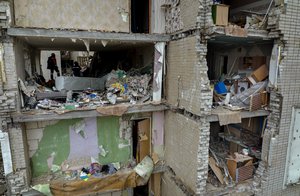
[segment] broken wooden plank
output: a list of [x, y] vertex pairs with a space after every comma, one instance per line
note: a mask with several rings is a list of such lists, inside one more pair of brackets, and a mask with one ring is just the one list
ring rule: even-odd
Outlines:
[[[138, 128], [139, 142], [138, 140], [139, 149], [138, 162], [142, 161], [147, 155], [150, 155], [151, 143], [149, 137], [150, 139], [150, 119], [146, 119], [139, 122], [138, 123]], [[140, 134], [141, 135], [146, 136], [145, 138], [141, 140]]]
[[224, 178], [223, 174], [221, 170], [216, 164], [216, 162], [213, 157], [209, 157], [209, 165], [220, 182], [222, 184], [224, 184]]
[[152, 153], [152, 156], [151, 157], [155, 165], [156, 164], [159, 162], [159, 158], [157, 153]]
[[150, 181], [149, 187], [150, 187], [152, 192], [153, 192], [155, 196], [161, 196], [161, 174], [159, 173], [155, 174], [152, 174]]
[[105, 115], [122, 116], [128, 109], [129, 106], [127, 105], [112, 105], [114, 106], [98, 107], [96, 108], [97, 112], [98, 112]]

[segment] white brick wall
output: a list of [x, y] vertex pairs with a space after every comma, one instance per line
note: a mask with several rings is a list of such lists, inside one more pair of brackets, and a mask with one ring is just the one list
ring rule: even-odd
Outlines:
[[0, 113], [5, 112], [16, 111], [17, 107], [17, 98], [18, 94], [17, 85], [17, 80], [15, 60], [15, 59], [12, 40], [9, 41], [11, 42], [7, 42], [3, 43], [4, 55], [4, 62], [5, 72], [7, 80], [6, 82], [2, 84], [3, 89], [2, 89], [4, 93], [0, 96]]
[[24, 141], [26, 138], [24, 131], [21, 127], [22, 126], [16, 126], [9, 129], [10, 145], [11, 143], [12, 155], [13, 165], [15, 169], [22, 168], [26, 168], [26, 158], [29, 158], [27, 157], [26, 156], [26, 149]]
[[38, 145], [41, 140], [43, 136], [43, 131], [46, 126], [51, 125], [57, 123], [57, 121], [53, 120], [51, 121], [44, 121], [32, 122], [28, 122], [25, 124], [26, 130], [27, 142], [29, 149], [29, 157], [32, 157], [38, 148]]
[[167, 112], [165, 120], [165, 139], [166, 137], [165, 146], [165, 155], [166, 165], [170, 166], [175, 172], [177, 177], [181, 179], [183, 183], [196, 192], [196, 185], [198, 162], [197, 157], [198, 151], [198, 147], [200, 132], [200, 125], [194, 121], [180, 114], [175, 113], [171, 112]]

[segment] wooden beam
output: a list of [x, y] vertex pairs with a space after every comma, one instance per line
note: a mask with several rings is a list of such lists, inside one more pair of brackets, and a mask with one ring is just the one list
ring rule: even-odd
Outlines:
[[213, 157], [209, 157], [209, 165], [220, 182], [222, 184], [224, 184], [224, 177], [221, 170], [216, 164], [216, 162]]

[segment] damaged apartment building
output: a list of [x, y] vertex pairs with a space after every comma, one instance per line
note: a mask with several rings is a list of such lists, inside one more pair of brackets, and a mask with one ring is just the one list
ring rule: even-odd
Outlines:
[[[163, 195], [229, 195], [233, 194], [254, 195], [300, 195], [300, 157], [297, 147], [300, 143], [300, 137], [298, 124], [300, 116], [300, 72], [299, 33], [300, 5], [298, 0], [144, 0], [88, 0], [51, 0], [0, 0], [0, 117], [1, 169], [6, 189], [0, 194], [15, 195]], [[49, 60], [55, 56], [56, 69], [49, 67]]]

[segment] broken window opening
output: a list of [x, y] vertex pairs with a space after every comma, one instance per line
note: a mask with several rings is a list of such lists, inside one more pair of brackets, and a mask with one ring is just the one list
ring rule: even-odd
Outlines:
[[209, 158], [209, 164], [210, 168], [207, 181], [209, 191], [216, 191], [228, 186], [232, 187], [236, 187], [240, 184], [244, 184], [251, 181], [261, 159], [262, 143], [263, 143], [262, 138], [266, 124], [266, 117], [256, 117], [252, 118], [246, 118], [241, 120], [241, 123], [229, 124], [221, 126], [218, 121], [210, 123], [210, 144], [209, 149], [210, 153]]
[[258, 40], [250, 38], [236, 38], [217, 36], [208, 41], [208, 47], [207, 61], [208, 67], [208, 74], [211, 84], [214, 88], [213, 105], [215, 107], [222, 107], [234, 111], [239, 111], [244, 110], [253, 111], [262, 109], [268, 106], [269, 98], [267, 90], [269, 71], [269, 66], [271, 58], [273, 43], [272, 41]]
[[150, 0], [143, 1], [137, 0], [131, 0], [131, 29], [132, 33], [149, 33], [150, 21]]

